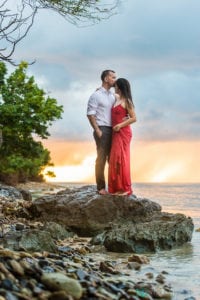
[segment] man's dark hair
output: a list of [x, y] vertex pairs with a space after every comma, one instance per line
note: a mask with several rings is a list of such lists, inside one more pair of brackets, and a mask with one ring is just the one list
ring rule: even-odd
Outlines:
[[105, 78], [110, 72], [115, 73], [115, 71], [111, 70], [104, 70], [101, 75], [101, 79], [103, 82]]

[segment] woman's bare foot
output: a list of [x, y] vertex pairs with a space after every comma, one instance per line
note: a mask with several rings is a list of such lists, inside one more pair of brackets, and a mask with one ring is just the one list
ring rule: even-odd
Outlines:
[[118, 191], [120, 192], [116, 192], [114, 195], [120, 196], [124, 196], [128, 195], [128, 192]]

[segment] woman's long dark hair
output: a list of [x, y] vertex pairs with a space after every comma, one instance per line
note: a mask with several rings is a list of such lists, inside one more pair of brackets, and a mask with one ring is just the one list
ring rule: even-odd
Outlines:
[[132, 98], [131, 88], [130, 84], [128, 80], [124, 78], [118, 78], [115, 83], [121, 92], [122, 96], [126, 99], [126, 102], [129, 108], [132, 105], [134, 108], [134, 104]]

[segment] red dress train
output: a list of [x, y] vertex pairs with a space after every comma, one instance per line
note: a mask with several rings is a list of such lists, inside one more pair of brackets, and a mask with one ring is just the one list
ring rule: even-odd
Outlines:
[[[118, 132], [113, 131], [112, 138], [112, 144], [109, 161], [108, 178], [108, 189], [109, 193], [123, 192], [127, 192], [128, 196], [132, 194], [131, 180], [130, 171], [130, 144], [132, 136], [132, 131], [130, 125], [121, 128]], [[113, 107], [111, 112], [112, 114], [112, 127], [119, 123], [123, 122], [123, 119], [127, 117], [127, 110], [120, 105]]]

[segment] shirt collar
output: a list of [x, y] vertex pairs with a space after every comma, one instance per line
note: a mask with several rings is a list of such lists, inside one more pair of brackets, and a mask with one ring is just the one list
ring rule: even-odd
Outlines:
[[112, 93], [110, 88], [109, 90], [105, 89], [102, 85], [100, 88], [104, 93]]

